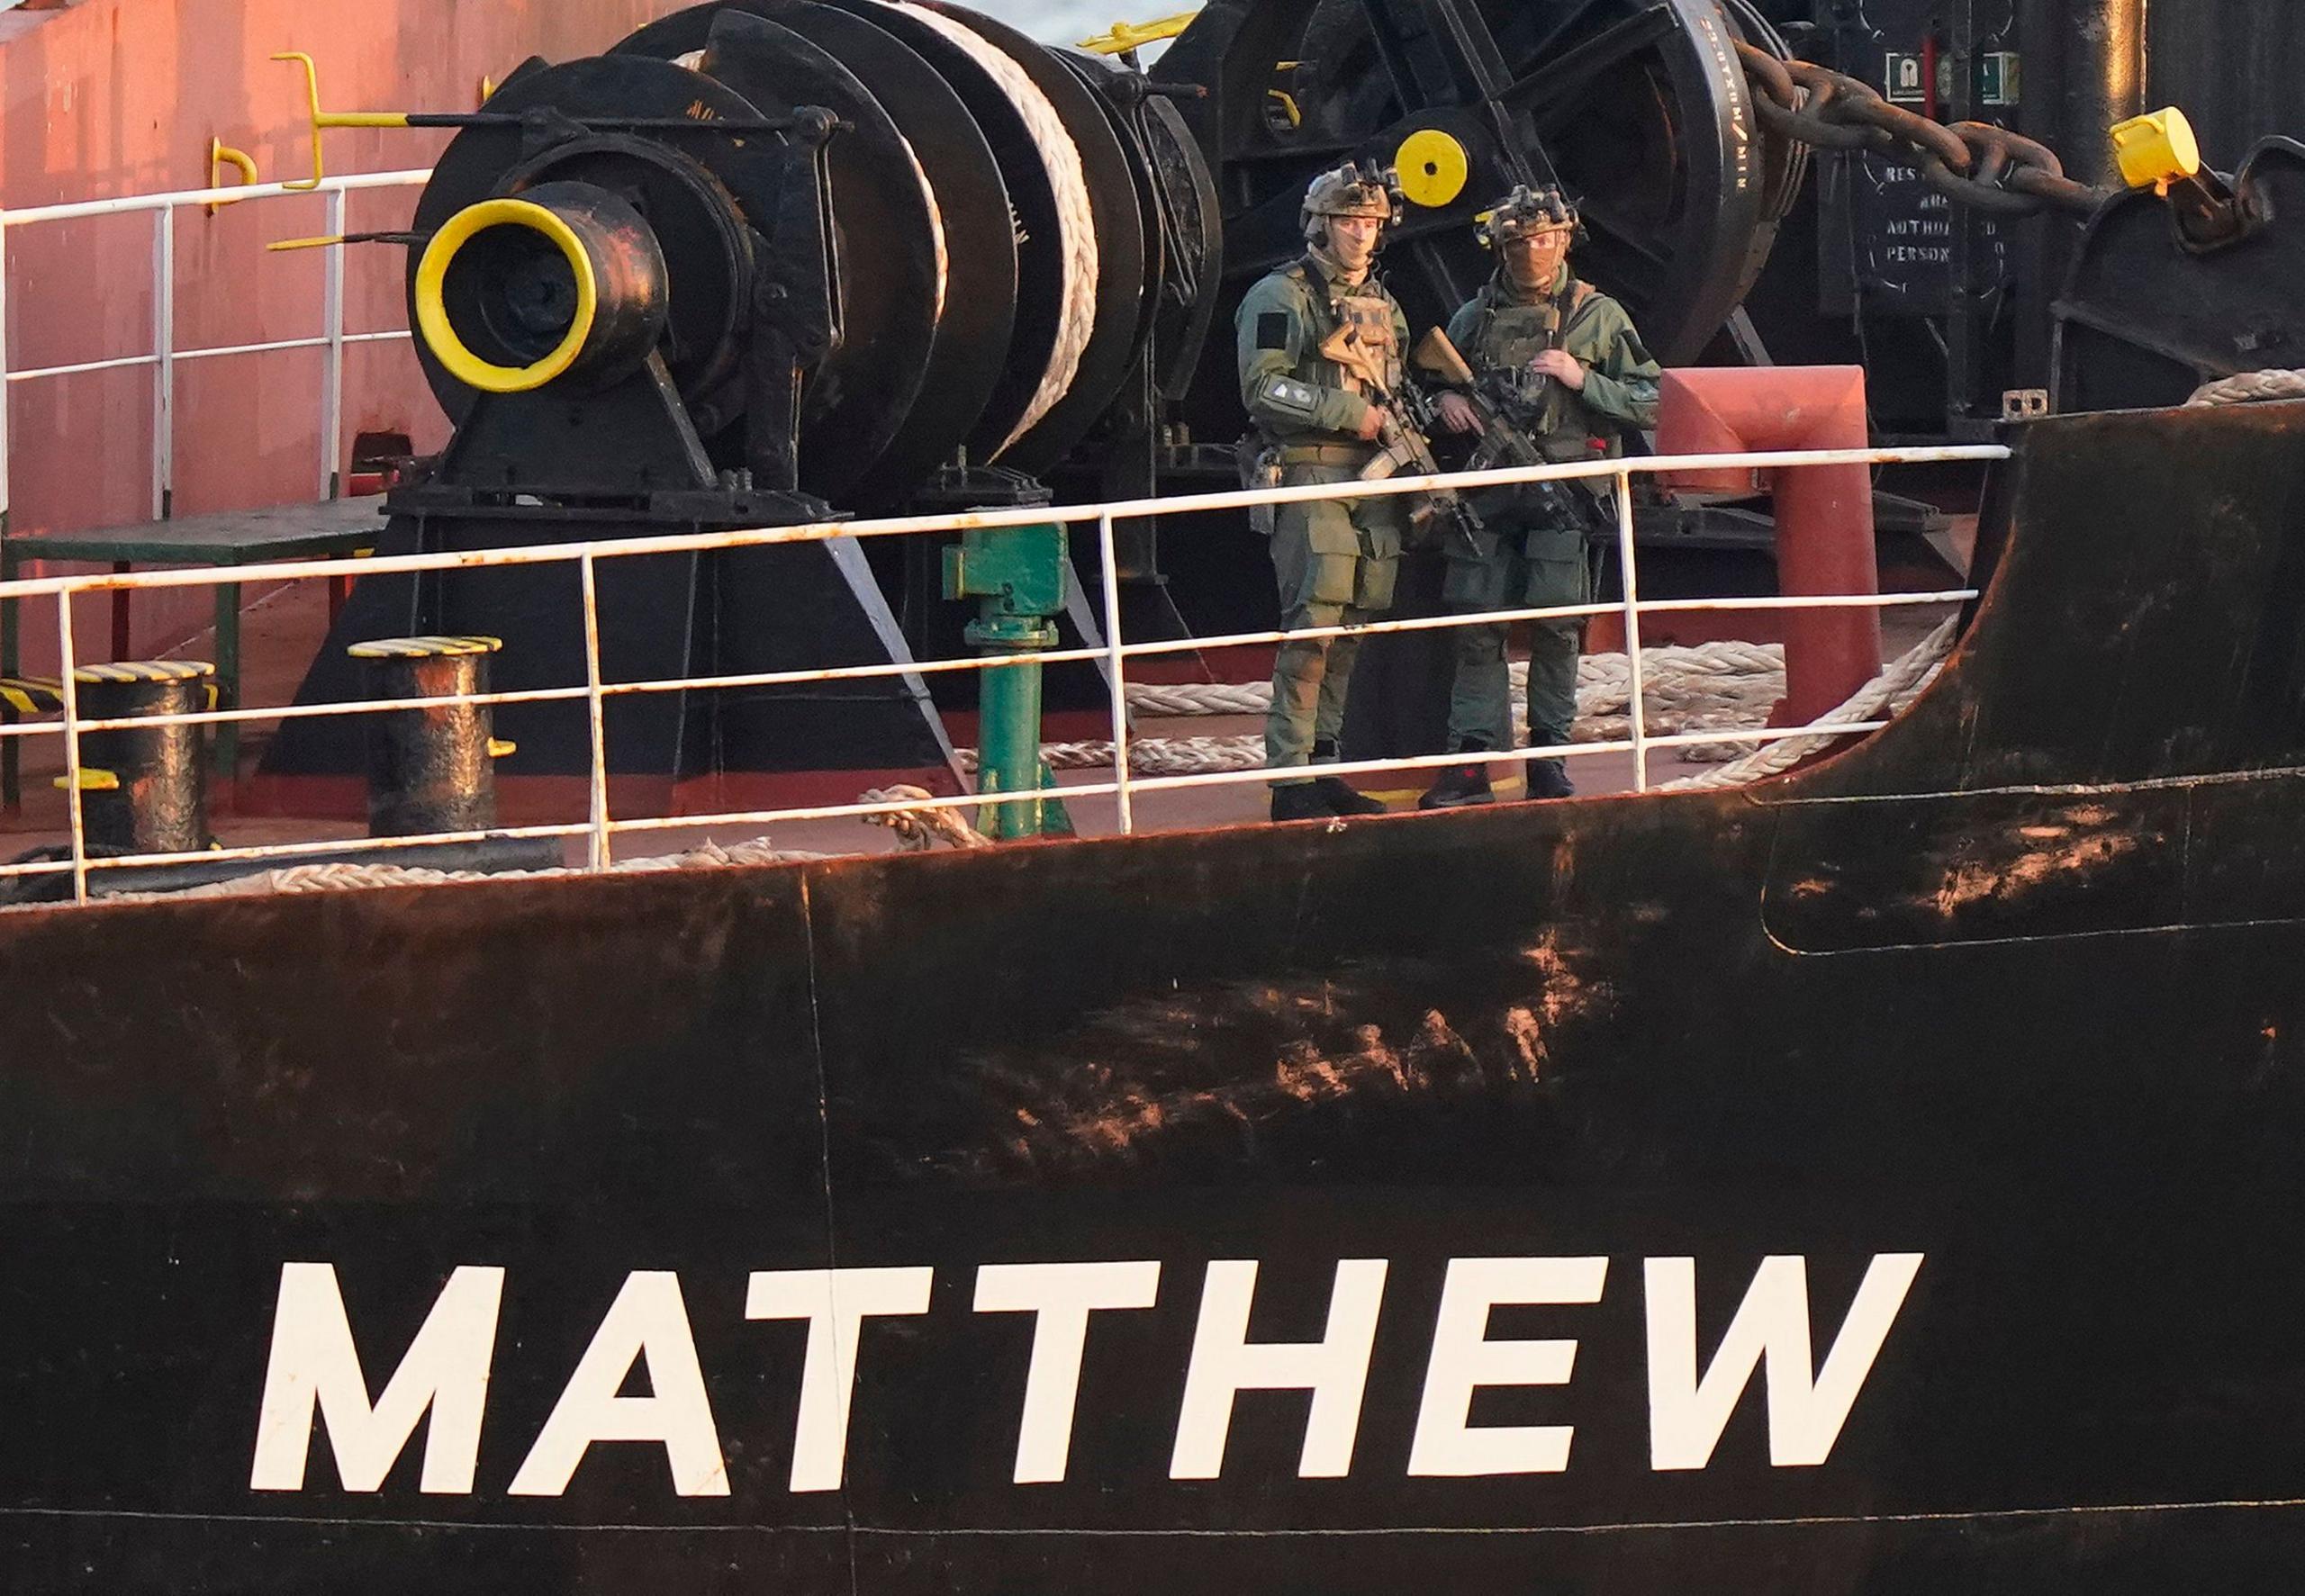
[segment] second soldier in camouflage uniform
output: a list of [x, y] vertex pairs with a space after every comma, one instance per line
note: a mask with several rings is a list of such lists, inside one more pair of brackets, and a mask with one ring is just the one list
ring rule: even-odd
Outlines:
[[[1277, 460], [1279, 482], [1287, 485], [1351, 482], [1377, 452], [1376, 439], [1387, 419], [1360, 378], [1319, 353], [1321, 345], [1348, 326], [1390, 389], [1399, 379], [1407, 331], [1403, 311], [1370, 272], [1381, 231], [1397, 215], [1387, 174], [1345, 166], [1312, 183], [1299, 216], [1309, 246], [1306, 257], [1264, 277], [1247, 293], [1235, 320], [1242, 397], [1257, 432], [1243, 447]], [[1281, 504], [1273, 508], [1269, 533], [1284, 628], [1331, 627], [1367, 621], [1389, 608], [1407, 518], [1399, 497], [1378, 497]], [[1279, 644], [1265, 737], [1268, 766], [1282, 771], [1334, 759], [1358, 637], [1293, 639]], [[1275, 820], [1382, 812], [1383, 807], [1335, 778], [1302, 774], [1275, 782], [1270, 805]]]
[[[1620, 432], [1655, 426], [1659, 370], [1619, 303], [1574, 275], [1566, 257], [1577, 224], [1577, 211], [1556, 188], [1518, 189], [1491, 210], [1481, 235], [1499, 257], [1495, 275], [1453, 316], [1447, 331], [1477, 374], [1506, 392], [1534, 443], [1554, 462], [1621, 455]], [[1531, 495], [1506, 487], [1475, 500], [1490, 535], [1480, 550], [1451, 549], [1444, 600], [1458, 612], [1577, 605], [1591, 601], [1582, 527], [1547, 515]], [[1505, 626], [1459, 628], [1450, 724], [1452, 750], [1471, 753], [1513, 746]], [[1561, 619], [1532, 626], [1528, 702], [1531, 744], [1566, 745], [1570, 736], [1583, 622]], [[1447, 771], [1419, 802], [1423, 807], [1491, 802], [1487, 769], [1477, 763]], [[1528, 764], [1528, 793], [1532, 798], [1565, 797], [1574, 789], [1559, 758]], [[1443, 394], [1436, 404], [1443, 423], [1460, 432], [1478, 427], [1470, 406], [1456, 394]]]

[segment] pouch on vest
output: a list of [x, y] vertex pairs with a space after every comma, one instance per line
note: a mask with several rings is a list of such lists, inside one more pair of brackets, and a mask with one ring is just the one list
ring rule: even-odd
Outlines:
[[[1279, 488], [1282, 482], [1282, 468], [1279, 448], [1254, 434], [1244, 436], [1235, 446], [1236, 463], [1242, 489], [1252, 491]], [[1274, 529], [1276, 506], [1270, 502], [1251, 506], [1246, 514], [1251, 529], [1261, 536], [1270, 537]]]

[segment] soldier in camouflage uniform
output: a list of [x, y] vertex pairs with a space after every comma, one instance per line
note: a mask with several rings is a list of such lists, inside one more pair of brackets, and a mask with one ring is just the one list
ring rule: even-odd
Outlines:
[[[1375, 439], [1388, 419], [1360, 377], [1318, 353], [1322, 344], [1349, 327], [1391, 390], [1399, 381], [1408, 330], [1401, 310], [1370, 270], [1382, 231], [1398, 214], [1390, 174], [1349, 165], [1321, 176], [1310, 185], [1300, 215], [1308, 248], [1305, 257], [1264, 277], [1245, 295], [1235, 322], [1242, 397], [1257, 433], [1242, 449], [1266, 463], [1266, 480], [1289, 485], [1351, 482], [1378, 450]], [[1399, 497], [1376, 497], [1277, 505], [1268, 524], [1285, 628], [1359, 624], [1389, 608], [1407, 516]], [[1298, 771], [1313, 761], [1334, 761], [1358, 638], [1340, 637], [1284, 641], [1277, 650], [1272, 701], [1266, 726], [1267, 764], [1277, 770]], [[1297, 775], [1274, 783], [1270, 811], [1275, 820], [1382, 812], [1384, 807], [1336, 779]]]
[[[1660, 371], [1619, 303], [1575, 276], [1566, 258], [1578, 223], [1576, 209], [1557, 188], [1517, 188], [1487, 213], [1479, 236], [1499, 257], [1496, 275], [1451, 318], [1448, 335], [1480, 377], [1503, 376], [1532, 438], [1550, 460], [1565, 461], [1622, 454], [1621, 431], [1655, 426]], [[1584, 604], [1591, 600], [1581, 526], [1560, 525], [1524, 491], [1505, 487], [1475, 497], [1488, 533], [1480, 549], [1451, 549], [1443, 601], [1460, 612]], [[1513, 746], [1504, 626], [1459, 628], [1449, 729], [1454, 751], [1470, 753]], [[1527, 703], [1531, 745], [1566, 745], [1573, 719], [1581, 620], [1534, 623]], [[1428, 809], [1493, 801], [1485, 764], [1448, 769], [1419, 802]], [[1531, 798], [1567, 797], [1574, 790], [1560, 759], [1530, 762], [1527, 791]], [[1478, 429], [1472, 408], [1458, 394], [1444, 393], [1436, 405], [1443, 424], [1459, 432]]]

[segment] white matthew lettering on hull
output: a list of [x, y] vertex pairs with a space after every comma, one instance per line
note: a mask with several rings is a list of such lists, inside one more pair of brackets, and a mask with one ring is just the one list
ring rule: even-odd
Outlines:
[[1157, 1303], [1160, 1263], [1145, 1261], [982, 1266], [979, 1270], [974, 1306], [978, 1312], [1029, 1312], [1036, 1316], [1013, 1476], [1017, 1483], [1057, 1483], [1065, 1478], [1089, 1319], [1094, 1311], [1150, 1309]]
[[1687, 1258], [1649, 1258], [1645, 1272], [1652, 1469], [1704, 1469], [1755, 1368], [1766, 1360], [1770, 1456], [1776, 1467], [1814, 1466], [1825, 1463], [1922, 1261], [1922, 1254], [1882, 1254], [1874, 1258], [1821, 1368], [1812, 1369], [1805, 1258], [1794, 1255], [1765, 1258], [1701, 1381], [1697, 1375], [1695, 1260]]
[[1236, 1394], [1243, 1390], [1310, 1390], [1314, 1393], [1297, 1471], [1301, 1477], [1342, 1477], [1350, 1468], [1388, 1268], [1386, 1259], [1344, 1259], [1338, 1263], [1324, 1338], [1317, 1343], [1247, 1343], [1246, 1336], [1258, 1268], [1256, 1260], [1216, 1260], [1208, 1264], [1169, 1474], [1175, 1479], [1218, 1478]]
[[[554, 1496], [563, 1494], [589, 1447], [597, 1441], [655, 1441], [664, 1447], [674, 1490], [681, 1496], [726, 1496], [729, 1491], [719, 1442], [677, 1277], [668, 1271], [637, 1271], [628, 1276], [509, 1489], [511, 1495]], [[637, 1361], [645, 1359], [652, 1395], [626, 1398], [618, 1394]]]
[[861, 1324], [866, 1317], [918, 1315], [927, 1312], [934, 1278], [931, 1267], [755, 1272], [749, 1275], [746, 1314], [749, 1320], [806, 1319], [809, 1329], [789, 1489], [796, 1492], [836, 1490], [842, 1483]]
[[1572, 1339], [1491, 1341], [1486, 1338], [1490, 1310], [1496, 1305], [1592, 1304], [1601, 1299], [1608, 1263], [1604, 1257], [1456, 1258], [1451, 1261], [1444, 1284], [1408, 1467], [1410, 1475], [1463, 1476], [1561, 1472], [1568, 1465], [1573, 1431], [1569, 1426], [1469, 1426], [1473, 1393], [1482, 1386], [1565, 1385], [1570, 1380], [1577, 1343]]
[[334, 1267], [326, 1263], [284, 1263], [249, 1483], [257, 1491], [302, 1491], [316, 1410], [325, 1422], [342, 1486], [349, 1492], [376, 1492], [427, 1411], [431, 1414], [419, 1488], [426, 1493], [465, 1493], [472, 1491], [504, 1276], [502, 1267], [466, 1266], [454, 1270], [378, 1398], [371, 1404]]

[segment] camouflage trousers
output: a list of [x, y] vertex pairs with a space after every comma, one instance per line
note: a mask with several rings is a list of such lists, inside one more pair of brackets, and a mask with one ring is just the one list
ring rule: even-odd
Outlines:
[[[1284, 504], [1276, 508], [1271, 544], [1283, 628], [1320, 627], [1360, 624], [1384, 614], [1390, 605], [1406, 518], [1397, 497]], [[1272, 700], [1265, 728], [1266, 764], [1276, 769], [1306, 766], [1315, 744], [1334, 744], [1340, 735], [1359, 638], [1341, 637], [1284, 641], [1276, 651]], [[1347, 468], [1308, 464], [1287, 466], [1283, 485], [1352, 481], [1356, 473]]]
[[[1590, 592], [1581, 532], [1574, 528], [1530, 527], [1509, 521], [1491, 524], [1480, 550], [1451, 550], [1443, 602], [1459, 612], [1585, 604]], [[1505, 625], [1457, 628], [1449, 729], [1452, 749], [1469, 746], [1476, 740], [1489, 749], [1507, 749], [1514, 745]], [[1566, 744], [1575, 718], [1577, 673], [1585, 626], [1580, 618], [1532, 624], [1528, 703], [1529, 739], [1532, 746]]]

